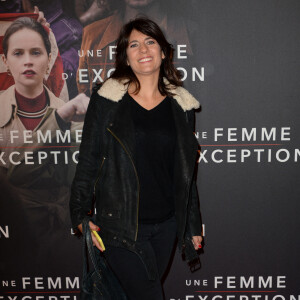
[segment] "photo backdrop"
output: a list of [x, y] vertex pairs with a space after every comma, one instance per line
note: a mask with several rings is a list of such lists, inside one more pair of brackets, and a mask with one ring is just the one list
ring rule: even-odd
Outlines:
[[[201, 109], [196, 115], [195, 134], [201, 146], [199, 155], [197, 180], [203, 224], [204, 246], [200, 254], [201, 269], [192, 274], [176, 249], [164, 287], [167, 300], [195, 299], [208, 300], [226, 299], [247, 300], [300, 300], [300, 294], [300, 168], [299, 65], [300, 57], [300, 2], [296, 0], [197, 0], [175, 1], [168, 0], [54, 1], [25, 1], [1, 0], [0, 5], [0, 41], [8, 27], [15, 18], [25, 15], [37, 18], [32, 13], [32, 5], [38, 5], [50, 24], [52, 49], [54, 54], [52, 75], [47, 78], [46, 85], [66, 103], [81, 93], [90, 94], [91, 86], [109, 76], [113, 69], [116, 37], [123, 23], [138, 14], [144, 14], [155, 20], [163, 29], [175, 49], [175, 65], [183, 74], [184, 86], [201, 102]], [[0, 186], [0, 299], [10, 300], [31, 299], [39, 300], [78, 299], [82, 269], [81, 252], [81, 240], [73, 235], [69, 218], [68, 203], [71, 181], [74, 174], [81, 137], [82, 123], [74, 123], [65, 131], [56, 123], [49, 123], [43, 130], [36, 128], [32, 134], [24, 130], [7, 130], [5, 100], [0, 94]], [[13, 83], [1, 58], [0, 65], [0, 90], [2, 95]]]

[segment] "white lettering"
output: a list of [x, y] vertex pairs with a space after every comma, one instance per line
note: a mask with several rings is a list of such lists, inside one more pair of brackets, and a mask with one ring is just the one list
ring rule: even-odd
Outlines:
[[40, 130], [38, 130], [37, 133], [37, 137], [38, 143], [43, 143], [43, 144], [47, 143], [51, 143], [52, 142], [51, 135], [51, 130], [46, 130], [45, 133]]
[[107, 73], [107, 77], [110, 77], [112, 72], [115, 71], [115, 68], [110, 69]]
[[70, 277], [66, 277], [66, 288], [68, 288], [75, 289], [75, 288], [79, 289], [80, 286], [79, 281], [79, 277], [75, 277], [73, 282], [72, 282]]
[[223, 276], [216, 276], [214, 279], [214, 288], [215, 288], [219, 287], [217, 286], [223, 283]]
[[[19, 131], [14, 130], [10, 131], [10, 139], [11, 143], [13, 143], [15, 138], [16, 139], [19, 137], [18, 132]], [[18, 135], [15, 135], [16, 134]]]
[[67, 131], [63, 132], [60, 130], [56, 130], [56, 136], [58, 144], [60, 142], [64, 143], [66, 142], [70, 143], [71, 141], [71, 137], [70, 130], [65, 130]]
[[251, 276], [247, 279], [249, 280], [247, 282], [245, 277], [241, 277], [240, 280], [240, 284], [241, 288], [254, 288], [254, 278], [255, 277]]
[[[274, 126], [270, 131], [268, 135], [267, 129], [263, 127], [262, 129], [262, 133], [261, 140], [264, 141], [266, 137], [267, 142], [268, 141], [272, 140], [271, 139], [271, 137], [274, 142], [276, 139], [276, 129]], [[273, 139], [272, 137], [273, 135]]]
[[230, 149], [232, 150], [228, 150], [227, 153], [227, 162], [230, 163], [236, 163], [236, 158], [235, 160], [236, 156], [236, 150], [234, 149]]
[[242, 141], [248, 140], [246, 141], [251, 141], [252, 138], [254, 140], [252, 141], [256, 141], [256, 128], [252, 128], [249, 134], [246, 128], [242, 128]]
[[289, 132], [291, 128], [289, 127], [282, 127], [281, 130], [281, 141], [290, 141], [290, 137], [286, 137], [286, 136], [290, 136], [290, 132]]
[[286, 276], [278, 276], [277, 279], [277, 288], [286, 288], [286, 281], [285, 283], [286, 279]]
[[6, 225], [4, 229], [1, 225], [0, 228], [0, 238], [2, 234], [5, 238], [9, 238], [9, 227]]
[[[285, 162], [290, 158], [290, 154], [288, 150], [286, 149], [281, 149], [277, 151], [276, 154], [276, 159], [280, 162]], [[282, 153], [282, 152], [286, 153], [286, 157], [282, 159], [280, 157], [280, 153]]]
[[185, 59], [188, 57], [185, 55], [182, 55], [182, 54], [187, 52], [186, 49], [187, 46], [185, 45], [179, 45], [177, 46], [177, 50], [178, 56], [177, 54], [178, 59]]
[[62, 288], [61, 279], [61, 277], [57, 277], [55, 283], [51, 277], [48, 277], [48, 287], [49, 289], [53, 288], [54, 289], [58, 289], [56, 288], [60, 289]]
[[242, 149], [241, 152], [241, 162], [244, 163], [246, 157], [250, 157], [250, 152], [251, 154], [250, 150], [246, 149]]
[[39, 151], [38, 154], [38, 163], [41, 164], [42, 164], [42, 160], [47, 158], [47, 153], [43, 151]]
[[33, 143], [33, 141], [28, 139], [32, 139], [32, 131], [30, 130], [25, 130], [23, 131], [24, 139], [24, 143]]
[[218, 137], [221, 136], [223, 136], [223, 128], [215, 128], [214, 131], [214, 141], [218, 141]]
[[113, 55], [116, 54], [115, 49], [118, 47], [114, 46], [109, 46], [109, 59], [112, 60], [113, 59]]
[[13, 158], [14, 155], [20, 155], [20, 153], [18, 152], [11, 152], [9, 156], [9, 161], [14, 165], [18, 165], [22, 162], [18, 161], [14, 161]]
[[228, 277], [227, 278], [227, 288], [236, 288], [235, 281], [236, 277], [234, 276], [230, 276]]
[[28, 277], [23, 277], [22, 280], [22, 288], [25, 289], [26, 289], [26, 285], [30, 285], [30, 278]]
[[3, 165], [6, 165], [6, 163], [3, 159], [3, 155], [4, 157], [5, 152], [1, 152], [0, 155], [0, 160]]
[[234, 138], [232, 137], [237, 135], [237, 133], [233, 131], [237, 131], [237, 128], [228, 128], [228, 141], [237, 141], [237, 138]]
[[198, 162], [198, 164], [201, 160], [205, 160], [204, 161], [206, 164], [208, 162], [206, 158], [205, 159], [205, 155], [207, 151], [207, 150], [202, 151], [204, 152], [200, 151], [200, 156]]
[[43, 284], [43, 278], [41, 277], [36, 277], [35, 280], [35, 288], [38, 289], [44, 289]]
[[95, 75], [94, 80], [93, 78], [93, 83], [97, 82], [99, 80], [101, 82], [103, 82], [103, 79], [101, 78], [101, 74], [103, 70], [104, 69], [99, 69], [98, 73], [94, 68], [93, 71]]
[[25, 160], [25, 164], [29, 165], [33, 165], [34, 163], [33, 161], [29, 161], [29, 160], [33, 160], [33, 152], [25, 152], [24, 155]]
[[219, 152], [219, 153], [223, 153], [223, 151], [219, 149], [215, 150], [212, 152], [211, 158], [212, 156], [212, 161], [216, 163], [220, 163], [223, 162], [223, 159], [216, 160], [218, 159], [215, 158], [215, 154]]
[[197, 76], [199, 79], [199, 80], [203, 82], [204, 80], [204, 67], [201, 67], [201, 73], [199, 73], [198, 69], [194, 67], [192, 69], [192, 81], [196, 81], [196, 74]]
[[59, 153], [60, 155], [60, 151], [50, 151], [50, 153], [54, 155], [54, 164], [58, 164], [58, 157], [57, 159], [58, 155]]
[[82, 83], [88, 83], [88, 79], [84, 79], [84, 78], [88, 78], [88, 74], [86, 74], [88, 71], [88, 69], [80, 69], [78, 70], [79, 78], [79, 82]]

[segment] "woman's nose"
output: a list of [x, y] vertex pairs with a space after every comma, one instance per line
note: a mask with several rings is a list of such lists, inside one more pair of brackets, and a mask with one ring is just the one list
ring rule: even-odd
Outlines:
[[29, 53], [28, 54], [24, 54], [24, 65], [29, 66], [27, 65], [32, 65], [33, 64], [32, 57]]
[[147, 46], [145, 44], [141, 44], [139, 49], [141, 53], [143, 53], [147, 52]]

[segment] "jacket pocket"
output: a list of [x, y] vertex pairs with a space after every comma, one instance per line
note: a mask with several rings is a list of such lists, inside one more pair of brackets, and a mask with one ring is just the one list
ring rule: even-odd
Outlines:
[[98, 172], [94, 185], [94, 193], [95, 195], [97, 185], [99, 181], [100, 177], [102, 173], [101, 173], [106, 157], [103, 156]]

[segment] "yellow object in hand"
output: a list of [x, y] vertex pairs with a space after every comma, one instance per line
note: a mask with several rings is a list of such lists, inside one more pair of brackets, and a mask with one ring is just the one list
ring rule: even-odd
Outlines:
[[92, 231], [92, 232], [96, 238], [100, 245], [103, 250], [104, 251], [105, 251], [105, 247], [103, 242], [101, 238], [98, 234], [97, 231], [93, 230]]

